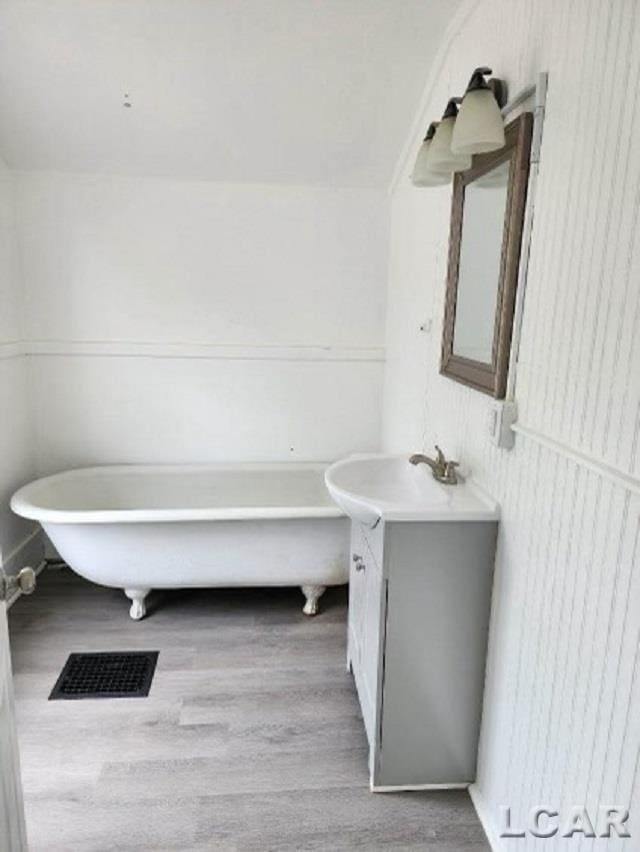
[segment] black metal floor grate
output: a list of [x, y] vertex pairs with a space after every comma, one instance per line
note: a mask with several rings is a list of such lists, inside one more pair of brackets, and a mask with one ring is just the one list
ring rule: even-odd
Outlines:
[[159, 651], [148, 652], [113, 652], [71, 653], [50, 695], [48, 700], [95, 698], [144, 697], [148, 695], [156, 666]]

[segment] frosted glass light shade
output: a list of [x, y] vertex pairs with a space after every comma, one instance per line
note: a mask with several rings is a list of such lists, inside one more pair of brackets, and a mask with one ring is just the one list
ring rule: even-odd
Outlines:
[[457, 119], [452, 116], [443, 118], [439, 124], [429, 149], [427, 159], [427, 166], [431, 172], [449, 175], [453, 172], [464, 171], [471, 167], [471, 156], [466, 154], [455, 154], [451, 148], [452, 135]]
[[440, 173], [436, 173], [430, 170], [429, 165], [429, 151], [432, 143], [432, 139], [425, 139], [422, 143], [418, 152], [411, 178], [413, 185], [419, 187], [429, 187], [448, 184], [450, 180], [450, 174]]
[[503, 118], [495, 96], [492, 90], [488, 88], [480, 88], [467, 92], [462, 101], [452, 134], [451, 145], [452, 151], [458, 155], [470, 155], [490, 152], [504, 147], [505, 139]]

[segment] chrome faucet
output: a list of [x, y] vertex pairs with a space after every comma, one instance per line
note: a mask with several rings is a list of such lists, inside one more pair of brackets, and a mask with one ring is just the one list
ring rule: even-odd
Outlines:
[[409, 461], [412, 465], [425, 464], [431, 468], [433, 476], [436, 480], [442, 483], [452, 485], [457, 483], [458, 479], [455, 468], [458, 467], [458, 462], [446, 459], [441, 449], [436, 444], [436, 458], [433, 459], [423, 454], [415, 454], [410, 457]]

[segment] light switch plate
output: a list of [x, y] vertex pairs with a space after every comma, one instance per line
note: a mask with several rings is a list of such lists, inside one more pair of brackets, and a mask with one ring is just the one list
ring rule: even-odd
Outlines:
[[497, 400], [490, 403], [489, 420], [489, 431], [492, 443], [499, 448], [508, 449], [512, 449], [515, 442], [515, 433], [511, 427], [517, 421], [517, 406], [514, 400]]

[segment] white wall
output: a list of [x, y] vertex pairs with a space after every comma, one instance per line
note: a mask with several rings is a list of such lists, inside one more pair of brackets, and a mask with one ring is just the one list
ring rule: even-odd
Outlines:
[[81, 464], [123, 461], [193, 461], [239, 459], [331, 459], [357, 449], [376, 449], [379, 442], [388, 207], [384, 193], [373, 190], [307, 188], [42, 173], [17, 173], [18, 222], [25, 289], [26, 334], [33, 367], [36, 436], [40, 472]]
[[4, 163], [0, 159], [0, 564], [10, 571], [14, 570], [33, 554], [33, 547], [28, 543], [34, 527], [11, 514], [8, 503], [13, 491], [34, 476], [33, 444], [28, 397], [28, 373], [26, 359], [23, 353], [22, 297], [19, 262], [16, 247], [13, 180]]
[[[476, 0], [467, 3], [447, 37], [393, 193], [383, 442], [389, 451], [429, 450], [435, 441], [466, 464], [502, 505], [483, 725], [476, 798], [490, 828], [498, 825], [499, 805], [511, 805], [518, 820], [534, 805], [630, 804], [636, 827], [639, 812], [640, 680], [639, 652], [640, 608], [639, 530], [640, 526], [640, 311], [639, 148], [640, 5], [632, 1], [559, 3], [549, 0]], [[521, 425], [529, 428], [510, 453], [492, 447], [487, 432], [488, 398], [438, 375], [446, 267], [450, 197], [448, 188], [414, 190], [407, 179], [423, 131], [451, 95], [462, 91], [473, 66], [489, 63], [514, 91], [549, 70], [549, 87], [517, 389]], [[560, 840], [513, 841], [515, 849], [563, 849]], [[610, 842], [606, 849], [634, 849], [634, 841]], [[430, 336], [417, 327], [428, 317], [434, 318]], [[574, 838], [565, 848], [591, 848]]]

